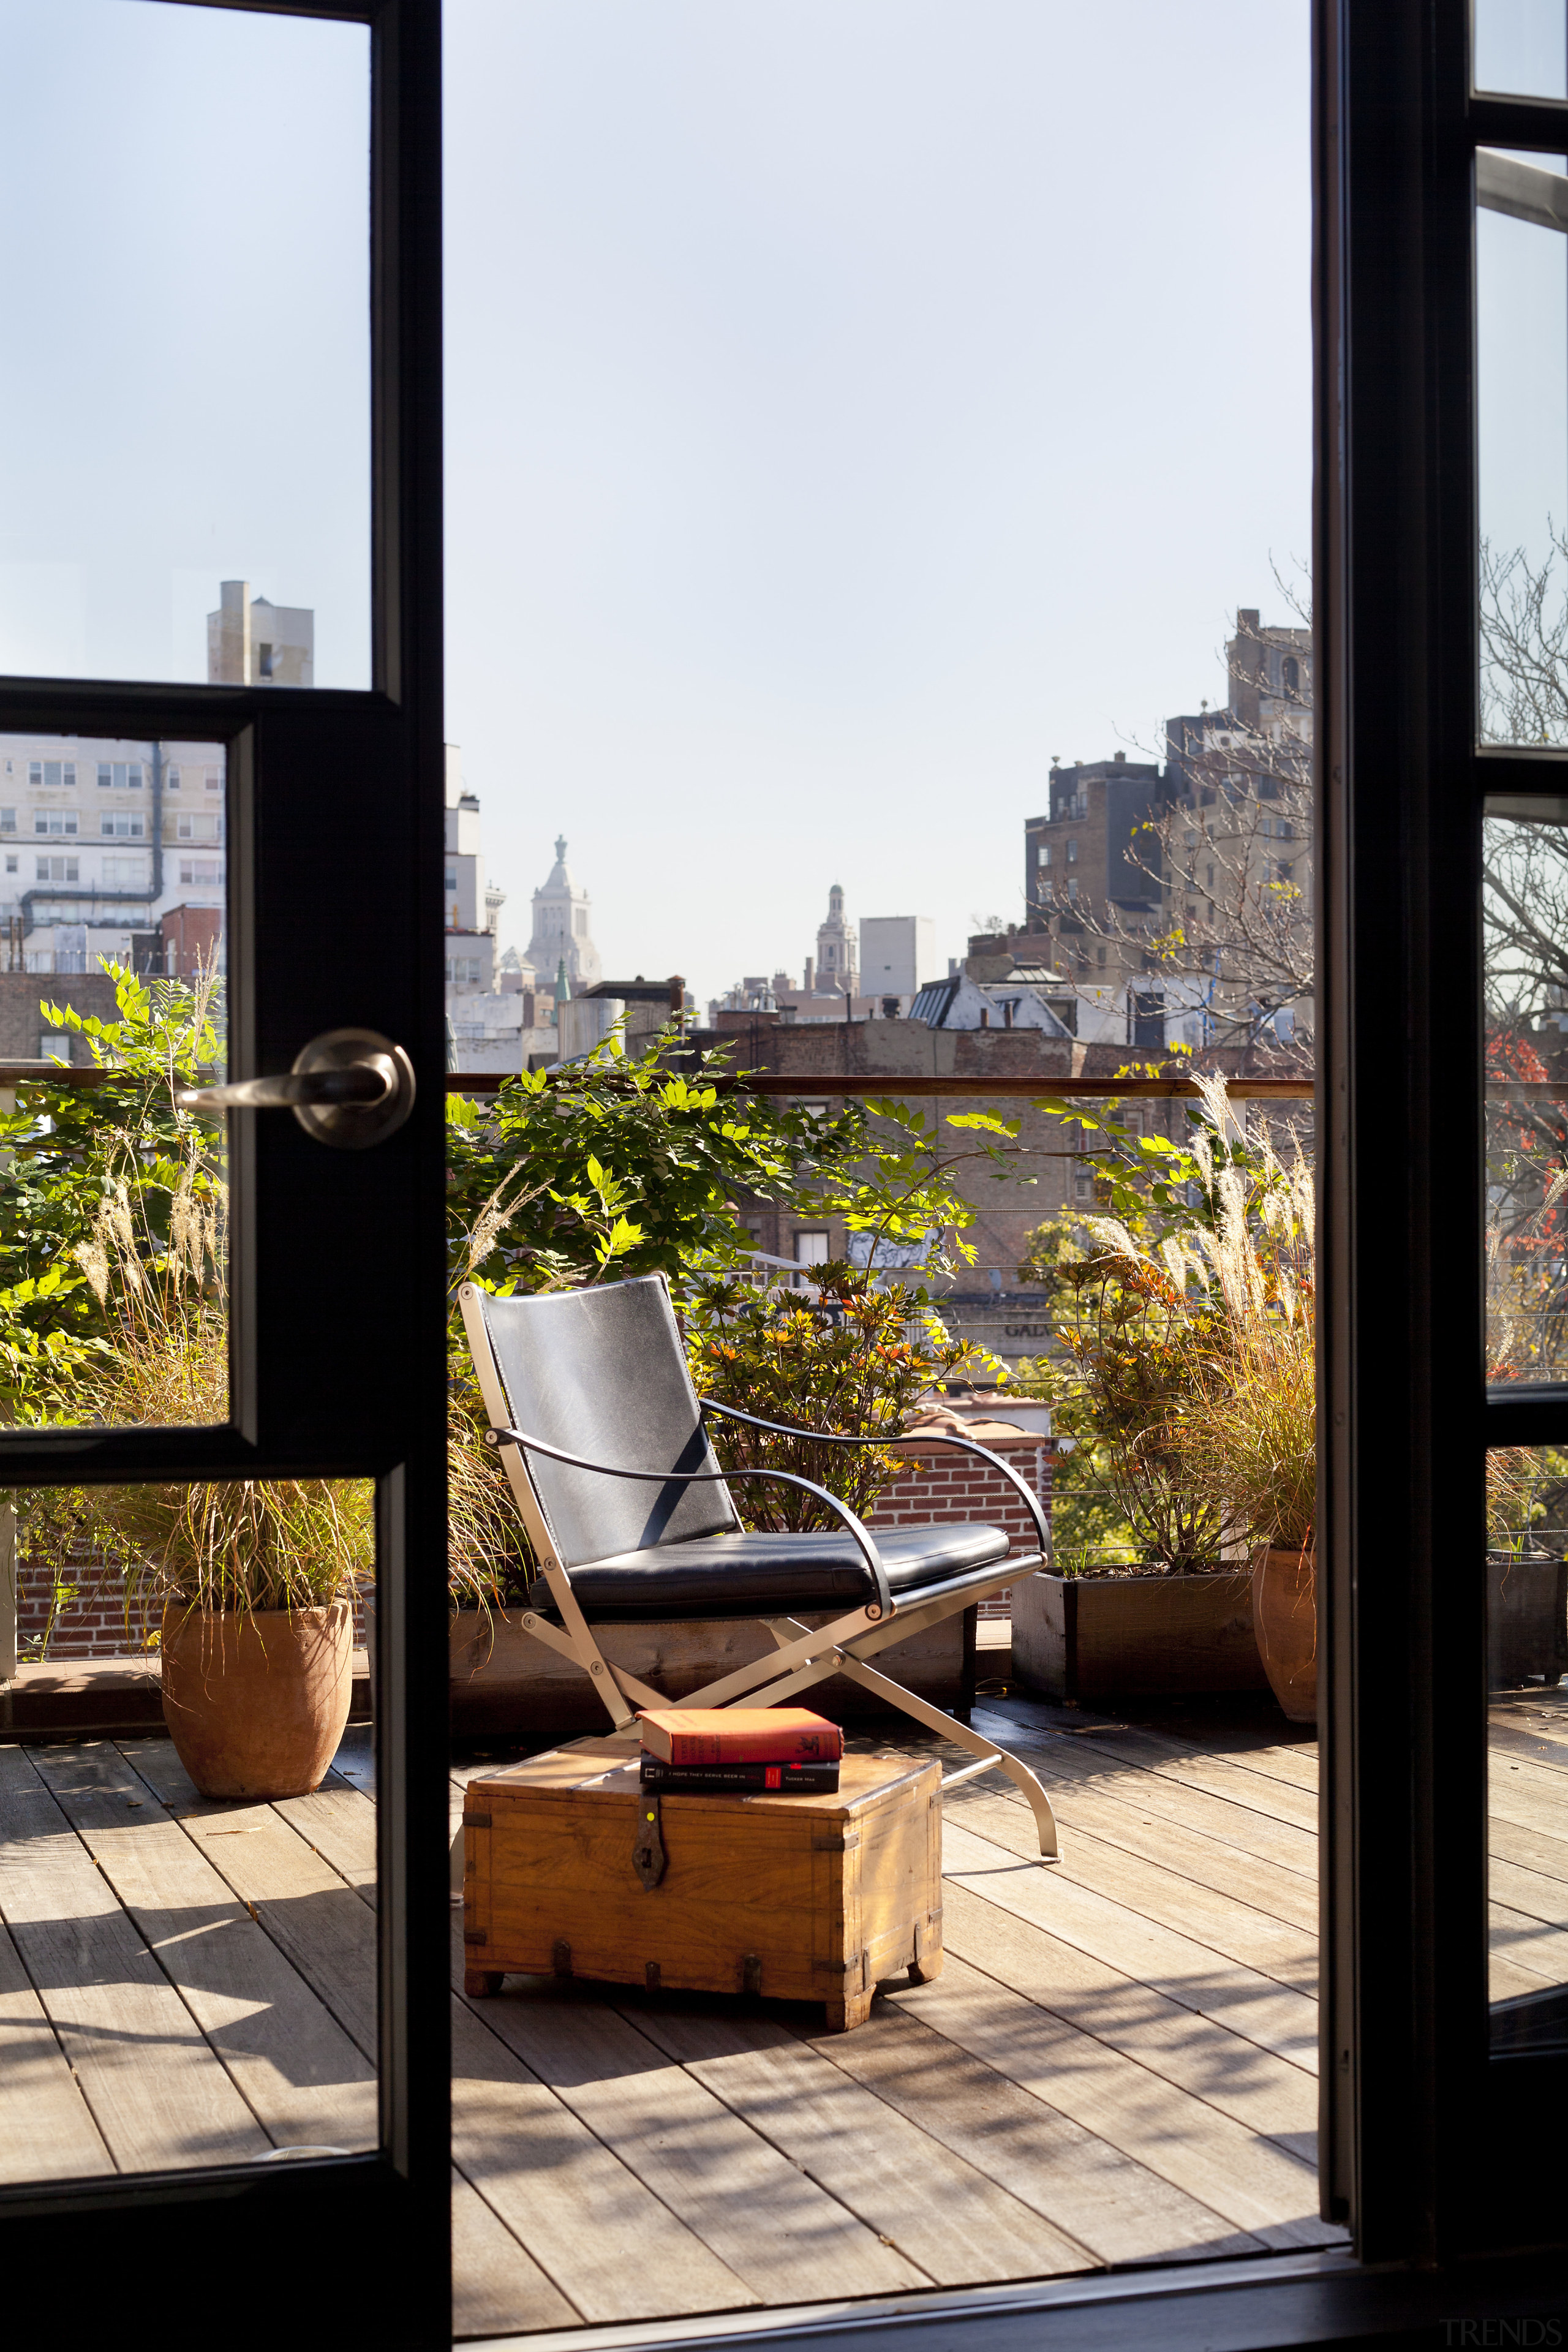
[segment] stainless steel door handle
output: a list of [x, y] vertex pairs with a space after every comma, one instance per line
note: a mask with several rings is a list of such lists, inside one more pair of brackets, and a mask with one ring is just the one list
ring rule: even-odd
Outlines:
[[322, 1034], [301, 1049], [289, 1073], [179, 1092], [174, 1098], [181, 1108], [215, 1112], [237, 1108], [290, 1108], [306, 1132], [321, 1142], [338, 1149], [363, 1149], [384, 1140], [407, 1119], [417, 1092], [413, 1067], [405, 1052], [377, 1033], [353, 1027]]

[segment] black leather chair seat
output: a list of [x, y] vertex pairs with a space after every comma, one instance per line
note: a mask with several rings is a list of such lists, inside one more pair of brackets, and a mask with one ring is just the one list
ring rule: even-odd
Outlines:
[[[658, 1622], [844, 1611], [877, 1598], [867, 1566], [847, 1532], [721, 1534], [615, 1557], [570, 1570], [572, 1587], [590, 1622]], [[1008, 1555], [1009, 1539], [1002, 1530], [983, 1524], [878, 1530], [874, 1535], [895, 1601], [908, 1602], [923, 1591], [992, 1569]], [[530, 1602], [543, 1613], [551, 1607], [548, 1588], [541, 1578], [531, 1591]]]

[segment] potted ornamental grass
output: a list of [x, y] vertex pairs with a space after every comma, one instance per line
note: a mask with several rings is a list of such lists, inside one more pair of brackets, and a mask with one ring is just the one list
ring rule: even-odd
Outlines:
[[[164, 1722], [182, 1762], [204, 1797], [267, 1799], [307, 1793], [318, 1788], [341, 1739], [351, 1705], [353, 1595], [374, 1559], [372, 1491], [368, 1481], [229, 1479], [49, 1489], [27, 1497], [25, 1520], [28, 1550], [66, 1559], [85, 1545], [122, 1584], [127, 1631], [161, 1654]], [[230, 1408], [223, 1186], [193, 1131], [157, 1161], [159, 1213], [154, 1224], [133, 1132], [122, 1172], [105, 1184], [93, 1222], [71, 1253], [100, 1317], [99, 1329], [73, 1362], [72, 1387], [57, 1401], [58, 1416], [106, 1425], [208, 1426], [226, 1422]]]
[[1568, 1671], [1568, 1537], [1563, 1533], [1568, 1508], [1568, 1454], [1556, 1448], [1500, 1447], [1489, 1450], [1487, 1459], [1487, 1604], [1489, 1689], [1514, 1687], [1539, 1677], [1548, 1685], [1557, 1685]]
[[1316, 1547], [1317, 1458], [1312, 1176], [1299, 1150], [1284, 1181], [1263, 1195], [1253, 1221], [1240, 1184], [1223, 1186], [1214, 1235], [1206, 1250], [1216, 1310], [1206, 1329], [1194, 1334], [1192, 1390], [1171, 1433], [1191, 1487], [1224, 1512], [1250, 1546], [1252, 1615], [1259, 1656], [1277, 1701], [1291, 1721], [1316, 1721], [1318, 1672]]
[[[308, 1793], [318, 1788], [341, 1740], [351, 1704], [354, 1595], [374, 1560], [374, 1512], [369, 1481], [215, 1481], [51, 1489], [33, 1497], [26, 1515], [28, 1549], [65, 1553], [84, 1542], [122, 1579], [127, 1625], [161, 1654], [163, 1716], [177, 1755], [204, 1797], [269, 1799]], [[228, 1412], [227, 1331], [221, 1301], [180, 1299], [165, 1277], [143, 1276], [140, 1298], [95, 1369], [92, 1394], [100, 1423], [174, 1425], [221, 1422]]]
[[[1296, 1562], [1290, 1610], [1313, 1623], [1310, 1601], [1300, 1607], [1301, 1556], [1310, 1554], [1310, 1500], [1304, 1525], [1297, 1504], [1314, 1484], [1310, 1326], [1311, 1177], [1300, 1150], [1282, 1162], [1268, 1133], [1250, 1143], [1218, 1077], [1202, 1076], [1192, 1136], [1184, 1149], [1162, 1138], [1125, 1139], [1108, 1118], [1102, 1192], [1120, 1214], [1059, 1219], [1035, 1237], [1028, 1271], [1051, 1285], [1058, 1352], [1035, 1371], [1054, 1391], [1071, 1448], [1058, 1466], [1055, 1572], [1030, 1580], [1014, 1593], [1014, 1659], [1021, 1673], [1057, 1696], [1263, 1688], [1272, 1677], [1257, 1626], [1262, 1604], [1271, 1628], [1286, 1557]], [[1251, 1562], [1262, 1551], [1281, 1556], [1261, 1577]]]
[[1053, 1491], [1053, 1564], [1014, 1588], [1013, 1661], [1020, 1678], [1059, 1701], [1180, 1691], [1212, 1692], [1259, 1687], [1263, 1679], [1252, 1632], [1248, 1579], [1235, 1556], [1233, 1516], [1224, 1499], [1189, 1478], [1178, 1434], [1181, 1414], [1193, 1399], [1198, 1361], [1194, 1338], [1212, 1318], [1203, 1297], [1191, 1296], [1163, 1259], [1147, 1255], [1121, 1223], [1095, 1220], [1084, 1255], [1060, 1264], [1058, 1295], [1059, 1360], [1028, 1367], [1025, 1381], [1054, 1397], [1060, 1433]]

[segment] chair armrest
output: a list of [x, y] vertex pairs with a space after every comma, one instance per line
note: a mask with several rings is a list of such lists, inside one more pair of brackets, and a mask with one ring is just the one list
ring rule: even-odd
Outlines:
[[483, 1433], [486, 1445], [496, 1451], [510, 1444], [528, 1452], [537, 1452], [565, 1465], [588, 1472], [650, 1483], [728, 1483], [736, 1479], [762, 1479], [794, 1485], [827, 1506], [844, 1522], [871, 1576], [879, 1598], [874, 1615], [893, 1615], [895, 1606], [880, 1553], [859, 1517], [825, 1487], [797, 1474], [762, 1468], [684, 1474], [675, 1470], [646, 1471], [605, 1465], [580, 1457], [513, 1429], [491, 1427]]
[[989, 1448], [945, 1432], [918, 1432], [861, 1436], [814, 1431], [770, 1422], [702, 1397], [699, 1402], [703, 1412], [710, 1411], [771, 1433], [805, 1439], [816, 1443], [890, 1446], [901, 1444], [945, 1444], [968, 1452], [993, 1465], [1022, 1496], [1037, 1526], [1042, 1558], [1050, 1557], [1049, 1531], [1038, 1498], [1009, 1464]]

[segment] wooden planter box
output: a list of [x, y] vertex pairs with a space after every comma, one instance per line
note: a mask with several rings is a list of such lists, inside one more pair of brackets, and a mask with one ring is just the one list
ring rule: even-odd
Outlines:
[[1253, 1630], [1249, 1573], [1242, 1570], [1203, 1575], [1065, 1579], [1043, 1570], [1024, 1578], [1013, 1589], [1013, 1672], [1020, 1683], [1057, 1701], [1180, 1692], [1213, 1693], [1268, 1688]]
[[1514, 1685], [1539, 1675], [1554, 1685], [1568, 1672], [1568, 1562], [1488, 1555], [1488, 1686], [1494, 1689]]
[[[457, 1738], [495, 1738], [535, 1748], [609, 1729], [605, 1711], [582, 1669], [526, 1634], [518, 1621], [461, 1611], [449, 1624], [451, 1726]], [[765, 1626], [754, 1621], [689, 1621], [672, 1624], [621, 1624], [598, 1628], [596, 1636], [605, 1657], [679, 1702], [721, 1675], [769, 1654], [774, 1646]], [[968, 1707], [973, 1691], [974, 1612], [972, 1609], [881, 1653], [875, 1663], [889, 1676], [947, 1711]], [[845, 1677], [836, 1676], [811, 1690], [810, 1706], [834, 1719], [879, 1712], [875, 1697]], [[801, 1620], [810, 1625], [827, 1622], [820, 1615]]]

